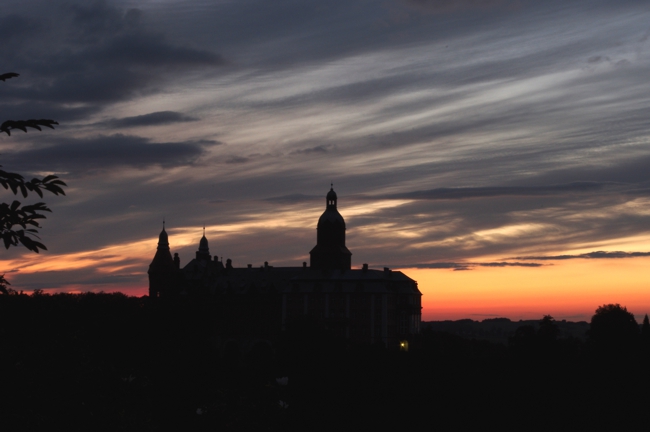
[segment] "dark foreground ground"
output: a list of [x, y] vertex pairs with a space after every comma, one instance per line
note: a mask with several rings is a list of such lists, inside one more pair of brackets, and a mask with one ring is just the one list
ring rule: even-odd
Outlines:
[[[603, 348], [574, 338], [559, 339], [538, 337], [532, 332], [522, 332], [508, 345], [466, 339], [448, 333], [426, 330], [407, 353], [368, 347], [354, 347], [328, 336], [327, 330], [314, 323], [303, 321], [276, 341], [275, 352], [254, 352], [244, 356], [218, 349], [219, 334], [208, 304], [162, 305], [120, 295], [0, 296], [0, 430], [27, 430], [148, 431], [159, 430], [458, 430], [470, 428], [517, 430], [620, 430], [627, 425], [648, 428], [650, 415], [650, 357], [642, 343]], [[278, 383], [277, 377], [288, 377], [287, 384]]]

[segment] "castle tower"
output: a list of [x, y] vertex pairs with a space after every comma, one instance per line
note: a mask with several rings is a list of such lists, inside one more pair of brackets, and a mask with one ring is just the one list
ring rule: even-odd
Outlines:
[[211, 256], [209, 252], [208, 240], [205, 236], [205, 228], [203, 228], [203, 235], [199, 243], [199, 248], [197, 252], [196, 253], [196, 259], [199, 260], [204, 260], [209, 261], [211, 260]]
[[345, 233], [346, 229], [345, 222], [343, 218], [337, 209], [337, 196], [333, 189], [333, 184], [326, 196], [326, 209], [319, 219], [317, 227], [317, 244], [310, 252], [310, 266], [315, 269], [338, 270], [347, 270], [351, 269], [351, 253], [347, 248], [345, 244]]
[[149, 267], [148, 273], [149, 277], [149, 297], [154, 298], [170, 294], [174, 288], [174, 284], [176, 280], [177, 269], [177, 265], [171, 255], [168, 238], [163, 221], [163, 228], [159, 236], [159, 240], [156, 253]]

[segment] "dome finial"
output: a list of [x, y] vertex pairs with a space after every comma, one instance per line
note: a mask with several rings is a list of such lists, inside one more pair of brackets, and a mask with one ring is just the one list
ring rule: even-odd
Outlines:
[[329, 192], [327, 193], [326, 198], [326, 204], [327, 202], [326, 208], [336, 208], [337, 200], [337, 196], [333, 189], [333, 183], [331, 183], [331, 188]]
[[[209, 255], [209, 250], [208, 241], [206, 237], [205, 236], [205, 225], [203, 228], [203, 235], [199, 243], [199, 252], [198, 252], [201, 256], [208, 257]], [[198, 257], [200, 255], [197, 255], [197, 259]]]

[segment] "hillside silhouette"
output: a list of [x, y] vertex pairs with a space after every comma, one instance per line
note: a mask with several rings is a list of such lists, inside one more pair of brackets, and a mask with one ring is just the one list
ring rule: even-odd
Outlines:
[[221, 328], [213, 313], [215, 305], [205, 301], [154, 302], [121, 294], [36, 294], [30, 296], [17, 294], [0, 296], [1, 339], [0, 384], [6, 396], [2, 406], [2, 422], [10, 430], [44, 430], [63, 427], [67, 430], [234, 430], [345, 430], [411, 426], [406, 430], [452, 424], [454, 428], [496, 425], [508, 428], [551, 427], [562, 430], [598, 426], [615, 419], [617, 423], [647, 421], [647, 399], [649, 344], [642, 336], [627, 340], [625, 350], [607, 351], [599, 341], [563, 336], [550, 316], [534, 327], [524, 323], [505, 344], [469, 338], [425, 328], [407, 353], [378, 346], [351, 344], [310, 319], [294, 321], [274, 343], [273, 350], [254, 350], [244, 353], [216, 347]]

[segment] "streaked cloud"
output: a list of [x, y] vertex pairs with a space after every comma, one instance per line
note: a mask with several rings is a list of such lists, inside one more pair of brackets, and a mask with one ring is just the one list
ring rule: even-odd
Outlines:
[[533, 268], [542, 266], [545, 264], [535, 263], [509, 262], [501, 261], [503, 262], [439, 262], [423, 264], [407, 264], [402, 266], [398, 265], [394, 268], [406, 268], [429, 269], [451, 269], [455, 271], [471, 270], [476, 267], [526, 267]]
[[143, 126], [155, 126], [166, 125], [176, 123], [194, 122], [199, 120], [198, 118], [185, 115], [181, 113], [172, 111], [160, 111], [147, 114], [107, 120], [100, 124], [106, 127], [125, 128]]
[[493, 187], [471, 188], [442, 188], [423, 191], [418, 191], [396, 194], [390, 196], [387, 198], [406, 199], [429, 199], [433, 200], [448, 199], [458, 199], [484, 197], [509, 196], [533, 196], [552, 195], [560, 193], [575, 192], [587, 192], [600, 190], [606, 185], [602, 183], [590, 182], [577, 182], [566, 184], [532, 187]]
[[124, 9], [108, 1], [74, 3], [64, 6], [36, 2], [29, 5], [12, 7], [14, 13], [0, 20], [25, 23], [30, 30], [28, 34], [6, 30], [0, 36], [12, 49], [6, 51], [6, 64], [21, 72], [22, 84], [3, 88], [5, 102], [9, 96], [12, 105], [48, 103], [62, 108], [75, 104], [77, 110], [85, 110], [88, 117], [108, 104], [129, 100], [162, 91], [165, 82], [177, 80], [193, 70], [216, 67], [224, 64], [224, 60], [216, 53], [170, 42], [162, 31], [149, 27], [142, 18], [142, 11], [134, 8]]
[[521, 2], [514, 0], [405, 0], [405, 3], [426, 11], [436, 13], [444, 13], [457, 11], [480, 10], [509, 6], [519, 7]]
[[[0, 109], [5, 119], [53, 118], [61, 124], [56, 130], [0, 137], [0, 162], [5, 170], [27, 173], [57, 172], [70, 186], [67, 196], [47, 201], [53, 210], [41, 232], [51, 255], [61, 259], [120, 246], [124, 259], [145, 267], [163, 218], [180, 233], [200, 233], [203, 224], [210, 228], [211, 249], [241, 265], [269, 261], [281, 266], [304, 262], [315, 240], [314, 229], [331, 181], [338, 195], [354, 263], [386, 263], [436, 268], [513, 271], [544, 271], [577, 261], [559, 257], [594, 258], [584, 251], [645, 251], [650, 244], [650, 164], [648, 123], [650, 48], [647, 5], [639, 1], [578, 1], [574, 2], [402, 0], [383, 2], [252, 0], [238, 2], [176, 1], [138, 3], [115, 1], [55, 3], [38, 0], [27, 3], [11, 0], [0, 14], [0, 41], [5, 47], [4, 66], [22, 76], [0, 85]], [[110, 286], [109, 275], [134, 284], [138, 277], [107, 264], [102, 275], [91, 268], [111, 261], [107, 255], [102, 258], [82, 269], [21, 270], [16, 283], [43, 288], [48, 278], [61, 286]], [[193, 255], [196, 245], [187, 239], [172, 245], [184, 260]], [[4, 260], [14, 260], [21, 253], [9, 250]]]
[[525, 256], [512, 258], [512, 259], [525, 260], [547, 261], [548, 260], [558, 261], [572, 259], [616, 259], [627, 258], [646, 257], [650, 256], [650, 252], [628, 252], [616, 251], [612, 252], [604, 251], [596, 251], [587, 253], [572, 255], [539, 256]]
[[206, 153], [206, 148], [219, 143], [215, 141], [195, 141], [156, 143], [147, 138], [132, 135], [115, 134], [111, 135], [100, 135], [89, 138], [59, 138], [43, 140], [44, 144], [25, 150], [5, 154], [4, 159], [6, 163], [21, 170], [35, 171], [39, 172], [50, 170], [58, 172], [69, 172], [75, 174], [91, 171], [106, 171], [124, 167], [139, 168], [155, 165], [166, 167], [186, 166], [195, 163], [200, 157]]

